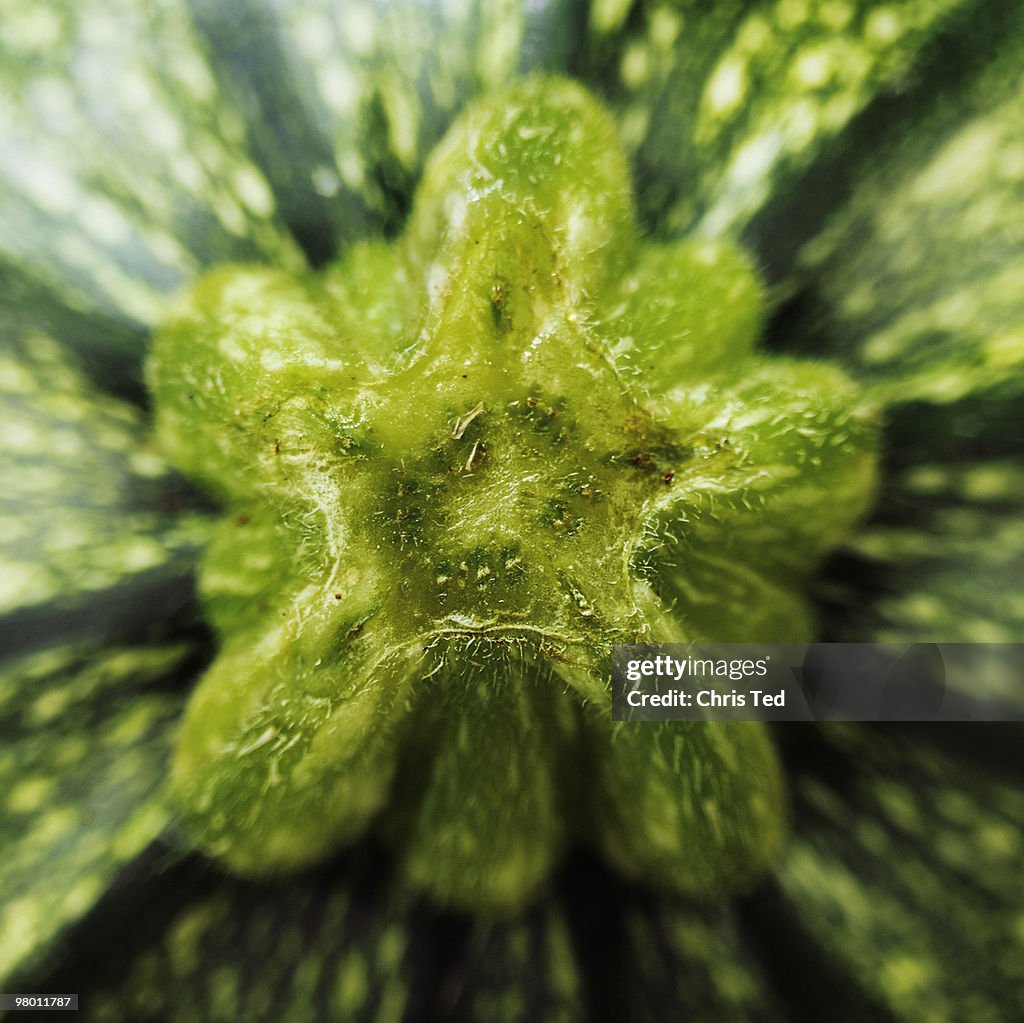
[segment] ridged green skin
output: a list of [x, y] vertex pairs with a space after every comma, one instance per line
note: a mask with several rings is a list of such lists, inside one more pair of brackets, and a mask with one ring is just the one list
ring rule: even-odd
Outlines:
[[574, 826], [627, 872], [686, 892], [716, 895], [748, 882], [773, 858], [782, 833], [784, 801], [772, 748], [761, 727], [722, 724], [611, 728], [607, 668], [611, 643], [731, 638], [806, 639], [813, 633], [802, 584], [820, 556], [860, 518], [872, 499], [875, 432], [870, 412], [842, 374], [819, 365], [761, 358], [754, 350], [763, 300], [750, 262], [725, 243], [641, 244], [636, 234], [626, 161], [609, 116], [582, 88], [564, 79], [535, 76], [475, 105], [453, 127], [429, 160], [407, 230], [398, 242], [361, 245], [319, 277], [302, 279], [257, 267], [228, 267], [208, 273], [158, 334], [148, 368], [161, 444], [177, 465], [215, 492], [230, 510], [204, 561], [199, 583], [223, 648], [189, 704], [179, 739], [171, 783], [193, 839], [238, 871], [263, 874], [308, 864], [357, 836], [387, 800], [396, 766], [406, 802], [392, 826], [408, 876], [441, 899], [476, 908], [510, 909], [536, 893]]
[[[836, 566], [815, 577], [829, 639], [911, 641], [1018, 640], [1024, 633], [1020, 299], [1024, 19], [1013, 0], [630, 0], [432, 3], [370, 0], [6, 0], [0, 32], [0, 584], [0, 990], [82, 992], [82, 1019], [175, 1021], [622, 1020], [1013, 1020], [1024, 1003], [1019, 728], [782, 730], [793, 832], [776, 870], [750, 899], [695, 909], [686, 899], [572, 862], [539, 907], [494, 924], [395, 897], [388, 858], [366, 842], [317, 869], [266, 881], [235, 880], [189, 852], [169, 816], [162, 776], [197, 667], [180, 650], [207, 651], [205, 635], [187, 627], [195, 548], [205, 529], [146, 438], [139, 380], [151, 330], [180, 286], [215, 264], [250, 260], [295, 270], [401, 228], [427, 155], [470, 98], [534, 67], [566, 69], [601, 96], [627, 145], [640, 224], [655, 238], [741, 236], [773, 288], [767, 344], [837, 363], [887, 409], [881, 503]], [[777, 573], [740, 571], [745, 556], [710, 562], [688, 549], [687, 578], [712, 578], [713, 604], [683, 606], [689, 626], [723, 623], [713, 610]], [[995, 665], [971, 678], [967, 698], [1022, 703], [1021, 679]], [[778, 585], [753, 605], [793, 621]], [[416, 769], [388, 800], [419, 807]], [[243, 587], [233, 606], [255, 608]]]

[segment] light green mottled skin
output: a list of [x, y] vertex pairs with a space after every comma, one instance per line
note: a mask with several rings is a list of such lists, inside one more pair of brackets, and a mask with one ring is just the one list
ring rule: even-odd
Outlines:
[[628, 873], [691, 893], [715, 895], [745, 883], [773, 857], [783, 832], [784, 802], [774, 752], [761, 726], [663, 724], [611, 726], [607, 672], [611, 642], [809, 638], [814, 625], [800, 591], [821, 554], [843, 536], [871, 501], [874, 428], [847, 379], [822, 365], [765, 359], [752, 350], [763, 312], [757, 277], [743, 255], [725, 243], [644, 244], [636, 237], [627, 163], [607, 114], [577, 84], [535, 77], [473, 107], [453, 126], [428, 163], [407, 230], [397, 242], [363, 244], [319, 277], [300, 278], [260, 267], [232, 266], [208, 273], [159, 334], [149, 366], [160, 440], [176, 464], [220, 497], [230, 510], [204, 561], [200, 584], [222, 650], [194, 695], [181, 730], [172, 776], [175, 798], [195, 842], [240, 872], [264, 874], [313, 862], [362, 833], [387, 801], [393, 808], [388, 826], [408, 876], [443, 900], [491, 910], [516, 906], [535, 893], [570, 836], [592, 841]]

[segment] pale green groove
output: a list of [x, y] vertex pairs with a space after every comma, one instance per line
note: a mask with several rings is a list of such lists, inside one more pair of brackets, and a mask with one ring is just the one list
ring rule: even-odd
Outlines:
[[629, 151], [635, 157], [642, 180], [654, 180], [643, 200], [642, 217], [661, 234], [695, 229], [705, 237], [734, 236], [806, 169], [875, 97], [899, 89], [919, 53], [967, 4], [961, 0], [913, 0], [899, 4], [860, 0], [771, 0], [757, 3], [599, 3], [592, 7], [589, 77], [609, 99]]
[[10, 259], [30, 265], [41, 278], [129, 320], [150, 323], [162, 314], [169, 292], [207, 264], [227, 259], [262, 258], [293, 267], [301, 265], [297, 250], [276, 217], [275, 201], [262, 175], [246, 155], [246, 127], [239, 112], [225, 104], [193, 32], [185, 0], [159, 0], [142, 6], [128, 1], [67, 3], [12, 0], [4, 9], [5, 30], [0, 45], [0, 117], [6, 129], [0, 155], [0, 247]]
[[[184, 4], [101, 4], [7, 3], [0, 32], [0, 243], [16, 275], [44, 280], [70, 309], [118, 317], [124, 348], [162, 311], [170, 287], [218, 259], [300, 263], [278, 217], [236, 201], [243, 191], [267, 209], [255, 163], [245, 153], [223, 91], [195, 104], [197, 50]], [[597, 0], [588, 14], [596, 56], [588, 80], [606, 94], [642, 184], [641, 223], [668, 235], [703, 219], [704, 234], [735, 233], [774, 205], [874, 98], [919, 84], [912, 56], [970, 5], [866, 2], [667, 3]], [[788, 913], [863, 997], [905, 1021], [1015, 1019], [1023, 983], [1020, 792], [923, 747], [895, 749], [868, 731], [839, 741], [842, 784], [831, 789], [812, 761], [796, 780], [799, 827], [779, 875]], [[874, 400], [925, 399], [947, 410], [965, 394], [994, 395], [984, 433], [997, 433], [1022, 380], [1018, 283], [1018, 54], [1013, 52], [983, 84], [915, 124], [913, 145], [883, 157], [867, 142], [880, 171], [859, 181], [852, 202], [802, 254], [803, 283], [824, 282], [803, 341], [872, 383]], [[168, 670], [178, 653], [126, 649], [92, 661], [84, 650], [59, 650], [6, 667], [0, 687], [0, 715], [30, 729], [0, 752], [10, 783], [0, 844], [0, 890], [25, 894], [0, 908], [0, 960], [42, 964], [59, 933], [78, 921], [166, 817], [150, 803], [154, 751], [110, 770], [132, 772], [116, 813], [66, 843], [67, 812], [80, 813], [84, 790], [106, 793], [106, 771], [138, 728], [161, 747], [174, 708], [156, 694], [119, 702], [118, 689]], [[124, 932], [105, 937], [134, 954], [113, 966], [127, 980], [89, 998], [82, 1018], [238, 1019], [399, 1019], [410, 1009], [403, 955], [416, 962], [415, 918], [375, 894], [352, 914], [331, 873], [255, 887], [220, 878], [216, 895], [169, 891], [182, 905], [170, 929], [140, 950]], [[442, 126], [481, 82], [501, 83], [521, 56], [523, 18], [514, 5], [488, 5], [479, 48], [471, 18], [447, 3], [440, 34], [418, 16], [347, 4], [364, 26], [341, 25], [333, 3], [278, 3], [286, 62], [332, 152], [322, 165], [295, 167], [343, 220], [355, 200], [395, 225], [394, 195], [411, 185]], [[4, 406], [13, 409], [0, 477], [20, 503], [0, 513], [0, 574], [38, 552], [45, 585], [26, 586], [10, 610], [97, 606], [105, 623], [119, 612], [93, 584], [98, 564], [117, 592], [133, 590], [133, 559], [101, 549], [140, 473], [111, 472], [139, 419], [130, 413], [108, 444], [106, 413], [75, 370], [73, 386], [49, 338], [77, 347], [80, 338], [45, 324], [38, 361], [0, 364]], [[957, 469], [925, 463], [899, 481], [894, 496], [921, 519], [871, 528], [854, 547], [886, 581], [855, 638], [999, 640], [1021, 637], [1020, 464], [997, 461]], [[801, 582], [816, 557], [785, 570], [758, 537], [767, 530], [784, 551], [803, 543], [774, 533], [770, 514], [718, 553], [714, 516], [695, 514], [693, 530], [651, 529], [644, 561], [673, 617], [636, 595], [658, 627], [722, 640], [814, 634]], [[642, 898], [621, 947], [635, 1019], [769, 1020], [774, 1009], [727, 914], [693, 913], [659, 892]], [[220, 633], [258, 631], [267, 604], [281, 600], [301, 616], [313, 559], [292, 552], [317, 541], [306, 506], [287, 508], [288, 530], [276, 530], [264, 504], [226, 518], [203, 571], [204, 601]], [[445, 979], [477, 1018], [519, 1019], [538, 979], [520, 923], [476, 928], [469, 946], [498, 979], [457, 963]], [[361, 311], [374, 338], [408, 329], [400, 312], [419, 283], [396, 271], [388, 246], [371, 243], [323, 288]], [[63, 28], [85, 10], [91, 67], [169, 71], [156, 101], [129, 110], [120, 91], [72, 75]], [[552, 972], [551, 1018], [581, 1017], [564, 929], [554, 913], [539, 958]], [[703, 287], [759, 283], [735, 249], [720, 247], [702, 278], [690, 244], [672, 271]], [[158, 539], [179, 575], [200, 533], [189, 520], [182, 535], [133, 509], [127, 535]], [[617, 322], [607, 337], [617, 370], [645, 403], [660, 393], [643, 376]], [[602, 706], [602, 680], [561, 662], [540, 684], [558, 678]], [[1019, 680], [990, 669], [974, 697], [1020, 700]], [[109, 721], [63, 733], [61, 715], [99, 702], [112, 709]], [[45, 444], [30, 457], [6, 446], [28, 423], [61, 455], [54, 474]], [[915, 23], [889, 45], [865, 46], [872, 17], [883, 30], [894, 13]], [[566, 739], [559, 789], [575, 794], [576, 745]], [[742, 485], [724, 509], [742, 518], [779, 498], [772, 492], [747, 507]], [[629, 315], [674, 313], [649, 287]], [[68, 429], [96, 450], [73, 474]], [[672, 372], [715, 371], [695, 347]], [[756, 326], [761, 311], [742, 298], [725, 307]], [[63, 816], [41, 818], [39, 799], [57, 791]], [[84, 518], [53, 498], [70, 481]], [[36, 400], [55, 379], [65, 412]], [[842, 536], [841, 513], [818, 538], [823, 549]], [[465, 629], [446, 634], [458, 656], [471, 648]], [[682, 336], [655, 350], [665, 370]], [[459, 692], [441, 664], [430, 683]], [[79, 883], [54, 891], [51, 866]], [[862, 285], [882, 272], [888, 286], [872, 294]], [[52, 523], [65, 544], [37, 543]], [[755, 47], [759, 19], [774, 30]], [[572, 719], [577, 702], [563, 698], [558, 708]], [[803, 454], [819, 457], [813, 429]], [[608, 307], [595, 332], [619, 316]], [[390, 292], [367, 308], [367, 291]], [[426, 71], [430, 97], [413, 81]], [[838, 492], [856, 492], [853, 472]], [[688, 136], [700, 119], [701, 146]]]
[[181, 697], [164, 693], [144, 693], [145, 684], [172, 674], [188, 652], [186, 647], [57, 648], [0, 664], [0, 711], [6, 732], [0, 753], [0, 923], [0, 981], [40, 965], [40, 958], [61, 934], [94, 906], [120, 869], [163, 831], [170, 817], [163, 788], [173, 725], [180, 711]]
[[[192, 568], [195, 551], [208, 534], [204, 519], [195, 513], [169, 514], [184, 490], [164, 459], [146, 439], [143, 415], [135, 406], [95, 392], [73, 356], [50, 336], [29, 331], [20, 337], [9, 337], [0, 358], [0, 393], [5, 411], [0, 427], [0, 477], [5, 482], [0, 497], [0, 614], [8, 615], [45, 607], [53, 611], [93, 609], [98, 621], [103, 618], [102, 599], [120, 587], [144, 586], [144, 579], [185, 579]], [[114, 606], [106, 616], [106, 626], [116, 626]]]
[[386, 895], [368, 905], [366, 892], [351, 885], [349, 877], [336, 875], [261, 887], [257, 899], [251, 887], [225, 881], [216, 889], [196, 897], [184, 892], [178, 911], [134, 949], [122, 973], [106, 975], [90, 990], [83, 1017], [93, 1023], [117, 1023], [127, 1017], [180, 1023], [201, 1020], [273, 1019], [288, 1023], [315, 1023], [324, 1019], [381, 1023], [396, 1023], [406, 1017], [410, 971], [406, 963], [413, 922], [409, 903]]
[[[712, 157], [701, 161], [700, 195], [705, 206], [697, 230], [711, 236], [736, 232], [776, 193], [780, 181], [804, 167], [862, 110], [869, 100], [908, 71], [921, 47], [963, 0], [911, 0], [900, 4], [780, 0], [759, 6], [741, 22], [729, 48], [721, 56], [702, 93], [694, 135], [699, 150]], [[682, 225], [685, 203], [669, 216]]]
[[21, 260], [0, 254], [0, 291], [5, 295], [0, 311], [0, 336], [12, 339], [41, 333], [53, 339], [81, 359], [82, 367], [102, 389], [123, 394], [127, 389], [138, 393], [146, 328], [136, 322], [100, 312], [95, 304], [80, 294], [72, 294], [70, 288], [54, 288], [44, 281], [45, 273], [26, 265]]
[[[199, 282], [160, 330], [149, 365], [160, 443], [177, 465], [215, 492], [230, 510], [205, 558], [199, 585], [221, 639], [221, 652], [189, 703], [174, 764], [173, 787], [187, 830], [201, 847], [243, 873], [273, 873], [315, 861], [358, 836], [388, 800], [396, 758], [407, 733], [424, 755], [405, 758], [396, 791], [415, 794], [391, 829], [406, 876], [442, 900], [498, 913], [520, 905], [540, 890], [563, 847], [568, 796], [563, 764], [593, 757], [598, 785], [578, 826], [619, 865], [666, 886], [715, 897], [750, 882], [772, 857], [783, 833], [781, 783], [770, 744], [759, 727], [610, 731], [607, 646], [617, 640], [694, 638], [737, 630], [742, 616], [797, 640], [811, 628], [802, 590], [818, 559], [852, 527], [872, 501], [874, 416], [842, 373], [813, 364], [766, 359], [753, 349], [762, 314], [758, 280], [748, 260], [725, 242], [642, 246], [637, 239], [627, 165], [610, 117], [582, 88], [566, 80], [534, 76], [474, 105], [434, 149], [402, 239], [359, 245], [318, 278], [253, 267], [218, 268]], [[708, 595], [723, 625], [671, 579], [724, 561], [722, 589], [709, 570]]]
[[[845, 550], [865, 565], [870, 578], [878, 581], [883, 591], [868, 604], [839, 579], [833, 583], [837, 602], [850, 605], [843, 616], [846, 631], [837, 638], [868, 636], [879, 642], [900, 642], [994, 644], [1019, 642], [1024, 632], [1024, 525], [1019, 512], [1024, 498], [1024, 466], [1012, 459], [993, 459], [958, 465], [925, 462], [899, 473], [892, 482], [888, 500], [910, 521], [877, 523], [863, 530]], [[963, 679], [963, 698], [1024, 707], [1024, 683], [996, 649], [972, 654], [974, 667], [969, 672], [950, 673]]]
[[907, 1023], [954, 1019], [996, 1023], [1016, 1016], [1024, 974], [1024, 879], [1019, 867], [1024, 851], [1024, 795], [1016, 784], [999, 780], [937, 752], [931, 743], [862, 728], [832, 732], [840, 752], [858, 766], [840, 789], [806, 772], [795, 784], [801, 824], [777, 874], [788, 898], [800, 907], [800, 921], [808, 933], [875, 1003]]
[[932, 106], [926, 122], [878, 154], [849, 199], [801, 251], [796, 275], [813, 283], [813, 304], [806, 321], [795, 325], [800, 338], [813, 332], [815, 346], [836, 356], [871, 387], [878, 399], [891, 404], [919, 400], [949, 404], [971, 394], [1019, 395], [1024, 377], [1024, 320], [1018, 299], [1024, 286], [1024, 242], [1017, 227], [1024, 216], [1024, 91], [1017, 73], [1024, 50], [1024, 23], [1018, 23], [1000, 43], [997, 59], [961, 91]]
[[[750, 951], [746, 948], [741, 926], [730, 909], [698, 907], [669, 899], [645, 900], [642, 895], [625, 899], [625, 926], [632, 957], [616, 981], [630, 1003], [630, 1019], [638, 1023], [654, 1023], [671, 1017], [686, 1005], [687, 1020], [699, 1023], [782, 1023], [788, 1016]], [[642, 998], [630, 998], [628, 992], [642, 992]]]
[[587, 1019], [575, 952], [565, 919], [559, 906], [552, 905], [503, 924], [475, 924], [465, 949], [444, 985], [439, 985], [439, 1010], [443, 1015], [471, 1019], [480, 1023], [504, 1023], [511, 1020], [535, 1018], [556, 1023], [576, 1023]]
[[357, 1023], [397, 1023], [404, 1019], [465, 1019], [486, 1023], [535, 1018], [556, 1023], [585, 1021], [577, 963], [563, 911], [556, 905], [540, 908], [506, 923], [475, 921], [453, 931], [455, 946], [438, 971], [427, 974], [422, 966], [443, 927], [453, 923], [386, 888], [359, 863], [336, 866], [330, 871], [261, 886], [256, 900], [251, 886], [224, 879], [217, 891], [191, 895], [187, 884], [178, 910], [133, 949], [120, 970], [97, 979], [81, 1012], [90, 1023], [136, 1018], [185, 1023], [194, 1020], [274, 1019], [289, 1023], [314, 1023], [326, 1019]]

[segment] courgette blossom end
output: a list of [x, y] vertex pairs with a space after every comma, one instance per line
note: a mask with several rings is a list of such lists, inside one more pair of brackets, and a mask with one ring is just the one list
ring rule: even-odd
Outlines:
[[627, 162], [608, 113], [576, 83], [534, 76], [474, 105], [454, 125], [430, 158], [403, 237], [357, 244], [335, 265], [305, 278], [260, 266], [226, 266], [207, 272], [158, 333], [148, 366], [160, 444], [179, 467], [218, 497], [226, 514], [203, 560], [198, 586], [221, 650], [189, 701], [171, 773], [174, 799], [192, 841], [235, 871], [256, 876], [298, 868], [326, 857], [378, 821], [409, 879], [442, 901], [486, 912], [511, 911], [537, 894], [568, 841], [587, 841], [637, 879], [714, 899], [750, 884], [770, 864], [784, 836], [785, 798], [775, 751], [762, 725], [719, 723], [611, 724], [608, 672], [610, 643], [647, 641], [810, 639], [815, 625], [803, 591], [818, 561], [866, 513], [873, 490], [876, 432], [873, 414], [838, 369], [762, 355], [754, 347], [764, 316], [763, 290], [749, 257], [727, 241], [642, 242], [637, 236]]

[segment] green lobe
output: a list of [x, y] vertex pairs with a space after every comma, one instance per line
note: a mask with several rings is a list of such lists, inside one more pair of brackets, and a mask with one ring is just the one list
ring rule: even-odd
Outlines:
[[592, 741], [601, 807], [602, 844], [612, 863], [627, 876], [691, 894], [714, 898], [747, 886], [776, 858], [784, 833], [782, 809], [785, 799], [782, 777], [770, 740], [761, 727], [744, 723], [677, 722], [616, 725], [611, 731], [601, 722]]
[[602, 298], [601, 315], [594, 327], [613, 354], [620, 371], [634, 373], [637, 384], [659, 395], [687, 381], [702, 380], [710, 376], [731, 374], [733, 360], [741, 361], [749, 358], [761, 328], [764, 312], [761, 281], [747, 253], [726, 242], [686, 240], [669, 244], [653, 244], [643, 247], [632, 268], [611, 281]]
[[515, 651], [497, 659], [477, 640], [468, 639], [448, 649], [445, 664], [430, 680], [432, 692], [420, 700], [437, 700], [437, 708], [417, 716], [418, 739], [410, 739], [405, 756], [405, 776], [392, 814], [403, 870], [415, 884], [444, 898], [455, 891], [478, 911], [503, 911], [541, 889], [565, 842], [565, 782], [560, 776], [564, 747], [577, 728], [570, 704], [562, 699], [554, 679]]
[[820, 364], [749, 359], [738, 381], [721, 382], [718, 387], [682, 385], [664, 396], [665, 418], [676, 426], [681, 439], [702, 456], [673, 478], [672, 485], [685, 493], [686, 523], [681, 525], [673, 505], [659, 522], [657, 543], [650, 546], [656, 586], [675, 602], [678, 615], [687, 623], [687, 634], [717, 641], [802, 641], [816, 635], [812, 614], [800, 591], [823, 554], [837, 544], [863, 516], [874, 501], [876, 462], [871, 446], [878, 415], [837, 370]]
[[[171, 780], [194, 838], [242, 873], [263, 874], [304, 866], [358, 835], [387, 795], [393, 766], [394, 731], [404, 690], [402, 679], [409, 677], [420, 659], [377, 621], [364, 630], [358, 617], [345, 630], [360, 636], [337, 648], [338, 617], [321, 614], [319, 628], [311, 619], [312, 607], [290, 604], [280, 614], [281, 623], [233, 636], [192, 697], [183, 723]], [[391, 686], [373, 685], [378, 676], [391, 680]], [[324, 594], [322, 604], [334, 603], [332, 594]]]

